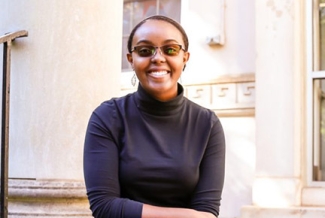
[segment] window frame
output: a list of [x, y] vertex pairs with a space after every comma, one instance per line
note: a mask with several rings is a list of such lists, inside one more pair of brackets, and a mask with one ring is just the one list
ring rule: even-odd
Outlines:
[[317, 0], [307, 0], [306, 3], [306, 59], [307, 80], [306, 82], [307, 94], [307, 105], [306, 109], [307, 113], [307, 127], [306, 156], [307, 168], [306, 173], [307, 179], [307, 186], [325, 188], [325, 181], [315, 181], [313, 178], [315, 150], [316, 137], [319, 139], [319, 131], [317, 131], [317, 125], [315, 125], [316, 116], [319, 116], [319, 112], [314, 106], [314, 94], [315, 88], [314, 81], [318, 79], [325, 79], [325, 70], [319, 70], [320, 55], [319, 28], [319, 4], [315, 4]]

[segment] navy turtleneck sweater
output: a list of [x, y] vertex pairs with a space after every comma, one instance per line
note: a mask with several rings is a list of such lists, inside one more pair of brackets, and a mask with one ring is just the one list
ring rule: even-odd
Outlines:
[[190, 208], [200, 211], [210, 212], [218, 216], [224, 179], [225, 157], [225, 142], [224, 133], [220, 121], [213, 112], [194, 103], [183, 96], [183, 87], [178, 84], [179, 95], [169, 102], [161, 102], [153, 98], [139, 85], [137, 92], [119, 98], [115, 98], [102, 103], [93, 113], [89, 122], [86, 134], [84, 150], [84, 174], [88, 197], [94, 217], [117, 218], [141, 218], [142, 208], [143, 203], [157, 206]]

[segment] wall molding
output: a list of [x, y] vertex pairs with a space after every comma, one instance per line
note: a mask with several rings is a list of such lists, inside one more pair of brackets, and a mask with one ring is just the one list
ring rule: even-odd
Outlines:
[[198, 85], [215, 84], [234, 83], [254, 82], [255, 82], [255, 73], [251, 72], [253, 73], [234, 74], [227, 74], [216, 77], [207, 81], [198, 81], [200, 82], [190, 81], [186, 82], [182, 85], [189, 86]]
[[86, 189], [83, 181], [75, 180], [77, 181], [69, 180], [47, 180], [25, 179], [9, 179], [8, 189], [9, 195], [9, 202], [8, 207], [9, 213], [9, 217], [21, 218], [32, 217], [42, 218], [49, 217], [53, 218], [54, 217], [92, 217], [89, 208], [89, 203], [86, 194]]

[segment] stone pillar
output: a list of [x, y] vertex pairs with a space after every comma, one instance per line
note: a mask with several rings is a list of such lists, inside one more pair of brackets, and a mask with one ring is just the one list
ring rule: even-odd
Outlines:
[[[56, 180], [62, 182], [48, 185], [48, 187], [56, 187], [61, 184], [71, 187], [75, 186], [72, 181], [78, 181], [78, 188], [83, 179], [83, 172], [82, 165], [84, 136], [88, 120], [92, 111], [103, 101], [119, 94], [119, 76], [121, 71], [122, 25], [123, 2], [119, 0], [69, 1], [64, 0], [50, 1], [35, 0], [31, 1], [15, 0], [0, 1], [0, 35], [17, 30], [26, 30], [30, 33], [27, 38], [17, 39], [12, 46], [10, 124], [9, 177], [23, 179], [21, 192], [36, 185], [42, 192], [42, 181]], [[19, 195], [33, 196], [37, 199], [37, 194], [33, 195], [21, 193], [17, 193], [17, 189], [14, 194], [19, 200]], [[71, 198], [70, 194], [63, 194], [60, 198], [60, 203], [65, 196]], [[30, 181], [39, 181], [31, 186]], [[42, 193], [42, 197], [50, 195]], [[80, 198], [80, 191], [76, 197]], [[50, 209], [47, 213], [51, 213]]]
[[253, 203], [260, 206], [273, 207], [298, 206], [300, 202], [299, 194], [300, 182], [300, 165], [295, 163], [295, 156], [299, 148], [299, 144], [295, 144], [294, 137], [295, 124], [294, 119], [295, 110], [294, 105], [295, 94], [294, 91], [294, 44], [295, 40], [294, 35], [294, 1], [272, 0], [274, 1], [255, 1], [256, 7], [256, 47], [257, 51], [256, 66], [256, 153], [256, 175], [255, 184], [253, 188]]
[[243, 209], [242, 218], [251, 217], [287, 217], [280, 213], [277, 215], [274, 210], [263, 210], [263, 208], [288, 208], [300, 205], [301, 179], [300, 164], [300, 145], [295, 139], [300, 136], [295, 134], [296, 128], [299, 128], [299, 123], [295, 122], [295, 117], [296, 111], [300, 109], [295, 107], [296, 101], [299, 96], [296, 95], [295, 88], [296, 75], [300, 74], [295, 69], [295, 42], [297, 36], [295, 36], [295, 22], [299, 22], [294, 19], [295, 11], [295, 6], [299, 5], [299, 1], [286, 1], [278, 0], [260, 1], [255, 1], [256, 11], [255, 22], [256, 20], [256, 108], [255, 112], [256, 116], [256, 172], [255, 181], [253, 187], [253, 204], [255, 207]]

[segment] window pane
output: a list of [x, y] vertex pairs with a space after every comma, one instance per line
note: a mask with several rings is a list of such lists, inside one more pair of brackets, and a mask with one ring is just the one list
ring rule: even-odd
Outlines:
[[124, 3], [123, 14], [123, 35], [129, 34], [131, 30], [132, 23], [131, 22], [132, 5], [132, 3]]
[[314, 135], [313, 170], [313, 180], [318, 181], [325, 181], [325, 79], [319, 79], [314, 81]]
[[167, 16], [179, 22], [180, 22], [180, 17], [181, 5], [180, 0], [160, 0], [159, 13], [161, 15]]
[[133, 14], [133, 23], [134, 23], [133, 27], [142, 20], [147, 17], [150, 16], [157, 14], [156, 9], [156, 0], [145, 0], [147, 1], [135, 2], [134, 1]]
[[320, 67], [321, 69], [319, 70], [325, 70], [325, 0], [323, 0], [321, 1], [320, 10]]

